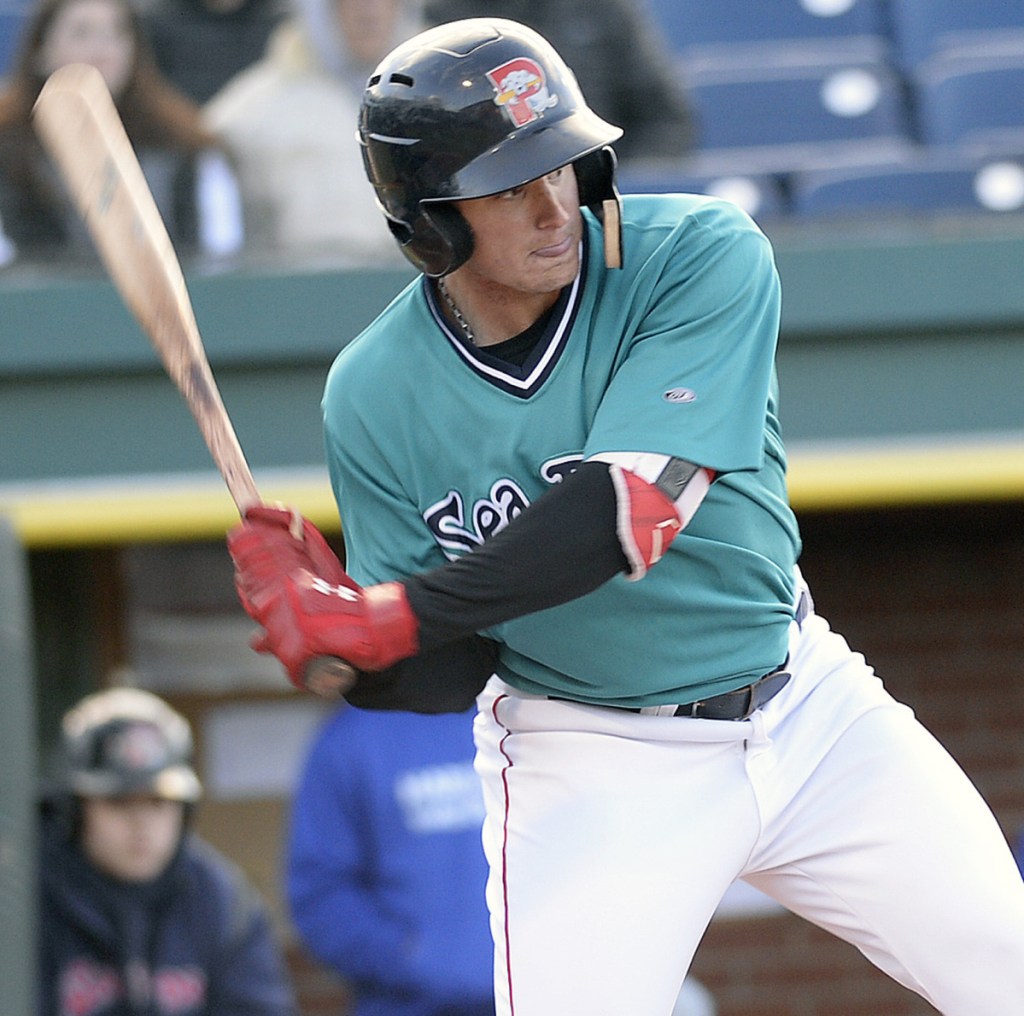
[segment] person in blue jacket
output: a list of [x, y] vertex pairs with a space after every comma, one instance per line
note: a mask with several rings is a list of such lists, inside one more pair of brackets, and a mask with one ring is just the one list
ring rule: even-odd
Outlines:
[[188, 722], [158, 697], [137, 689], [117, 688], [89, 695], [65, 715], [61, 731], [58, 774], [41, 798], [38, 1016], [296, 1016], [293, 993], [265, 905], [235, 866], [188, 831], [188, 818], [202, 791], [191, 762], [192, 742]]
[[287, 894], [297, 932], [313, 956], [343, 978], [355, 995], [355, 1016], [493, 1016], [493, 950], [485, 901], [487, 870], [481, 838], [484, 808], [479, 780], [473, 769], [473, 710], [441, 715], [370, 711], [345, 705], [325, 722], [311, 743], [293, 800], [287, 864]]

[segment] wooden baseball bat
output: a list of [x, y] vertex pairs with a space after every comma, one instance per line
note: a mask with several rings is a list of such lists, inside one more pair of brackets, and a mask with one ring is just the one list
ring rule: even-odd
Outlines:
[[162, 359], [166, 370], [184, 398], [241, 515], [261, 499], [217, 387], [207, 359], [177, 255], [101, 73], [89, 64], [69, 64], [55, 71], [43, 87], [34, 108], [34, 127], [56, 164], [86, 224], [114, 284]]
[[[241, 515], [262, 501], [217, 387], [204, 348], [178, 257], [103, 77], [91, 64], [68, 64], [52, 73], [41, 91], [33, 110], [35, 128], [61, 175], [86, 224], [114, 285], [157, 351], [170, 377], [183, 396]], [[310, 665], [306, 686], [319, 694], [340, 695], [354, 682], [354, 670], [340, 660], [322, 656]]]

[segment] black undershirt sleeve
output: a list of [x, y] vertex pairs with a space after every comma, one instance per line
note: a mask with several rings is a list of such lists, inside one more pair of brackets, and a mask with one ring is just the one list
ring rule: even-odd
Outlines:
[[434, 713], [468, 710], [494, 670], [499, 645], [475, 633], [492, 625], [560, 604], [589, 593], [628, 567], [616, 531], [616, 496], [607, 464], [593, 462], [585, 463], [472, 553], [425, 573], [403, 580], [411, 606], [420, 623], [420, 653], [380, 672], [366, 673], [345, 698], [356, 707]]
[[616, 526], [616, 497], [607, 463], [587, 462], [474, 551], [433, 570], [404, 580], [409, 602], [420, 623], [420, 647], [426, 651], [504, 621], [558, 605], [589, 593], [628, 567], [618, 538]]
[[403, 661], [382, 671], [360, 674], [360, 681], [344, 696], [350, 704], [362, 708], [380, 710], [399, 710], [430, 714], [460, 712], [470, 707], [495, 669], [498, 653], [498, 643], [477, 635], [473, 635]]

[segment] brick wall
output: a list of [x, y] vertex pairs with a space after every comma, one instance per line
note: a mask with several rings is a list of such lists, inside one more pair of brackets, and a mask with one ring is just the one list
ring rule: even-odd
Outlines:
[[[967, 770], [992, 805], [1008, 837], [1024, 826], [1024, 599], [1024, 505], [1008, 504], [805, 515], [802, 521], [805, 545], [803, 566], [821, 612], [869, 659], [895, 696], [907, 702]], [[934, 1016], [934, 1009], [875, 970], [857, 951], [796, 917], [786, 915], [714, 921], [699, 951], [692, 971], [716, 996], [719, 1016]], [[340, 1016], [344, 1009], [337, 983], [296, 952], [294, 962], [306, 1016]]]
[[865, 653], [894, 695], [906, 701], [967, 770], [995, 810], [1006, 831], [1015, 833], [1024, 823], [1024, 740], [1020, 733], [1024, 718], [1024, 504], [1003, 504], [803, 517], [804, 547], [803, 566], [820, 609], [854, 646]]
[[[1024, 506], [1017, 504], [896, 511], [805, 515], [801, 521], [805, 544], [803, 567], [821, 612], [872, 663], [893, 694], [909, 704], [965, 768], [991, 804], [1007, 835], [1014, 838], [1024, 823], [1024, 553]], [[855, 950], [794, 916], [786, 916], [714, 921], [697, 955], [692, 971], [715, 993], [719, 1016], [933, 1016], [936, 1010], [877, 971]]]

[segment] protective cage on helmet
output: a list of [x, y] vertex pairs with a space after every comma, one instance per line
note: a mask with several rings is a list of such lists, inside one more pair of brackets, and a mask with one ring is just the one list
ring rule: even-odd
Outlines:
[[441, 25], [412, 38], [387, 55], [370, 78], [361, 104], [358, 130], [365, 167], [387, 221], [408, 259], [428, 276], [439, 277], [457, 269], [471, 255], [473, 235], [452, 201], [492, 195], [519, 186], [572, 163], [580, 180], [580, 201], [600, 213], [605, 201], [617, 201], [614, 183], [615, 158], [610, 146], [623, 132], [596, 115], [587, 105], [571, 70], [547, 41], [528, 27], [506, 19], [474, 18]]

